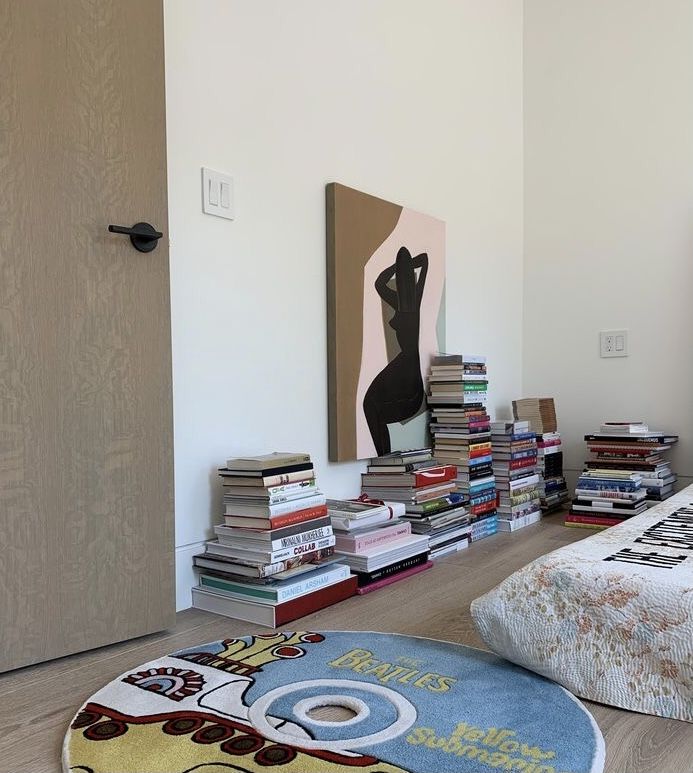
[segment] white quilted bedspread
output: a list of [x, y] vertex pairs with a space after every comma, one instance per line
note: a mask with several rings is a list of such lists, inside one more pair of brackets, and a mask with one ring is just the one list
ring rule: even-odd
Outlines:
[[511, 661], [554, 680], [582, 698], [641, 712], [693, 722], [693, 485], [678, 494], [626, 522], [545, 555], [516, 572], [491, 591], [472, 602], [471, 611], [478, 630], [490, 649]]

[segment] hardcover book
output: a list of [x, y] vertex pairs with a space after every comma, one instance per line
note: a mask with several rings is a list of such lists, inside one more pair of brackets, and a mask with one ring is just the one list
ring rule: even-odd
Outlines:
[[328, 511], [326, 504], [308, 507], [304, 509], [291, 511], [281, 515], [262, 516], [240, 515], [224, 516], [225, 525], [251, 528], [276, 529], [312, 520], [327, 515]]
[[227, 460], [227, 468], [233, 470], [244, 470], [261, 471], [308, 463], [310, 462], [310, 454], [301, 453], [274, 452], [268, 454], [252, 456], [232, 458]]
[[272, 605], [232, 598], [219, 592], [198, 586], [192, 589], [193, 607], [272, 628], [276, 628], [296, 619], [312, 613], [353, 596], [357, 587], [357, 578], [352, 576], [347, 579], [292, 600], [280, 604]]

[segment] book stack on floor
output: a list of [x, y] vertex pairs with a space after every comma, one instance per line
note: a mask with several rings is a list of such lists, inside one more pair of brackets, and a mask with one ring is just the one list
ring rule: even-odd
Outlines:
[[431, 568], [432, 563], [429, 559], [429, 548], [427, 536], [412, 533], [411, 524], [403, 518], [405, 510], [404, 504], [397, 502], [370, 501], [366, 496], [359, 500], [327, 500], [327, 505], [336, 539], [336, 554], [355, 574], [358, 586], [356, 592], [360, 595], [371, 592]]
[[645, 501], [649, 507], [672, 496], [677, 476], [672, 470], [670, 462], [662, 455], [678, 442], [678, 435], [650, 429], [644, 422], [637, 422], [606, 422], [601, 425], [599, 433], [585, 436], [591, 456], [586, 463], [587, 469], [595, 469], [626, 470], [640, 474], [643, 479], [642, 484], [646, 492]]
[[620, 524], [623, 520], [647, 511], [646, 492], [642, 485], [642, 476], [628, 471], [619, 471], [595, 469], [584, 471], [579, 478], [572, 506], [564, 521], [566, 526], [586, 528], [603, 529]]
[[540, 520], [541, 514], [539, 476], [537, 472], [537, 448], [536, 435], [529, 427], [529, 421], [495, 421], [491, 423], [491, 433], [493, 457], [493, 466], [498, 494], [498, 530], [513, 532]]
[[461, 496], [461, 502], [467, 509], [471, 524], [473, 541], [489, 536], [497, 531], [495, 479], [492, 468], [490, 421], [486, 408], [488, 381], [485, 357], [477, 355], [441, 355], [433, 358], [429, 377], [428, 402], [431, 410], [430, 431], [433, 438], [433, 454], [438, 463], [456, 465], [456, 493]]
[[676, 475], [662, 455], [678, 441], [678, 436], [658, 431], [652, 431], [643, 422], [604, 422], [597, 433], [585, 435], [590, 455], [578, 483], [572, 508], [566, 519], [566, 525], [594, 528], [607, 528], [644, 511], [649, 507], [673, 495]]
[[540, 499], [542, 512], [546, 514], [562, 509], [569, 499], [567, 484], [563, 475], [563, 459], [561, 438], [557, 428], [557, 422], [554, 398], [525, 398], [513, 401], [513, 414], [515, 419], [529, 421], [529, 430], [536, 433], [538, 456], [538, 466]]
[[199, 574], [199, 585], [192, 589], [194, 607], [270, 627], [276, 627], [352, 596], [358, 585], [348, 566], [334, 555], [335, 539], [324, 496], [318, 488], [313, 465], [308, 454], [275, 453], [261, 456], [229, 459], [226, 467], [218, 470], [223, 481], [224, 524], [215, 527], [217, 539], [207, 542], [205, 553], [194, 556], [194, 564]]
[[431, 559], [466, 548], [470, 541], [471, 527], [467, 511], [461, 502], [461, 497], [455, 494], [455, 479], [458, 469], [452, 464], [443, 465], [433, 459], [430, 449], [417, 449], [409, 451], [400, 451], [372, 459], [366, 473], [362, 475], [362, 494], [369, 498], [390, 503], [396, 502], [404, 508], [403, 518], [410, 523], [412, 533], [426, 538], [429, 542]]
[[536, 436], [537, 441], [539, 486], [541, 510], [545, 514], [555, 512], [564, 508], [570, 499], [566, 482], [563, 472], [563, 463], [562, 442], [560, 432], [545, 432]]

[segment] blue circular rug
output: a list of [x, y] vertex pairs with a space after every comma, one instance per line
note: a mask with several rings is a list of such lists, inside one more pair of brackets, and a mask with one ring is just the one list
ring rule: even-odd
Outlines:
[[[228, 773], [235, 771], [288, 771], [292, 773], [327, 773], [349, 771], [366, 773], [522, 771], [526, 773], [602, 773], [604, 762], [604, 742], [595, 721], [580, 702], [560, 686], [486, 652], [447, 642], [390, 634], [351, 632], [263, 634], [219, 641], [177, 652], [130, 670], [105, 686], [82, 706], [65, 737], [63, 769], [88, 773]], [[344, 722], [313, 718], [310, 713], [322, 705], [349, 708], [350, 718]]]

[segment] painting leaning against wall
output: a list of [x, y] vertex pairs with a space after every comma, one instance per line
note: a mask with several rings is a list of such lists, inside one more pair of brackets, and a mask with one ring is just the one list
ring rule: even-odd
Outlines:
[[327, 238], [329, 457], [331, 461], [361, 460], [393, 451], [424, 446], [426, 440], [425, 380], [432, 355], [444, 350], [445, 222], [334, 182], [326, 186]]

